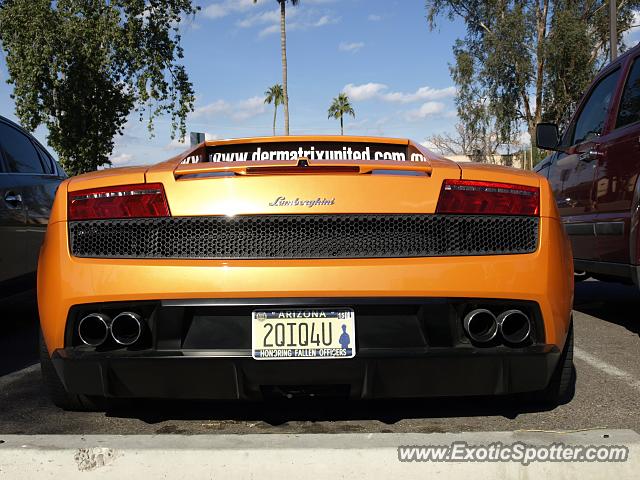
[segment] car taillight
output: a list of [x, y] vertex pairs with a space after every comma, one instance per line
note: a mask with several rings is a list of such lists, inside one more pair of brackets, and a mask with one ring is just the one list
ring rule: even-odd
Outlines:
[[437, 206], [437, 213], [456, 214], [518, 215], [539, 216], [539, 188], [535, 187], [504, 183], [469, 180], [444, 180]]
[[144, 184], [107, 187], [71, 192], [68, 195], [68, 220], [108, 219], [127, 218], [156, 217], [171, 216], [162, 184], [158, 183], [151, 184]]

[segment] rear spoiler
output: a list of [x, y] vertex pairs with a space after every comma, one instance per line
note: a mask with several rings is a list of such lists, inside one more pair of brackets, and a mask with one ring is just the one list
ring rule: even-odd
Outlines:
[[306, 139], [303, 141], [239, 143], [224, 145], [212, 145], [204, 143], [185, 153], [174, 170], [174, 177], [250, 175], [331, 173], [358, 174], [369, 174], [379, 172], [418, 174], [430, 175], [432, 170], [431, 162], [422, 151], [408, 141], [400, 142], [396, 140], [388, 143], [383, 141], [366, 142], [358, 141], [333, 141], [321, 140], [311, 141]]
[[405, 164], [387, 161], [365, 162], [321, 161], [313, 162], [305, 158], [300, 158], [295, 162], [262, 162], [228, 163], [224, 165], [216, 163], [181, 164], [173, 171], [176, 178], [187, 176], [197, 176], [207, 174], [219, 174], [220, 176], [241, 175], [298, 174], [326, 174], [330, 173], [359, 174], [370, 174], [376, 172], [412, 172], [430, 175], [433, 169], [429, 162], [421, 163], [409, 162]]

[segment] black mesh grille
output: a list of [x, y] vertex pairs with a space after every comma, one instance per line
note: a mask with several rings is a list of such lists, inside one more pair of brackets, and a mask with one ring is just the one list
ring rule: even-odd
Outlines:
[[249, 259], [328, 258], [420, 257], [437, 256], [485, 255], [529, 253], [536, 250], [538, 234], [538, 218], [509, 216], [413, 215], [253, 215], [230, 217], [223, 216], [83, 221], [69, 223], [71, 254], [80, 257], [137, 258]]

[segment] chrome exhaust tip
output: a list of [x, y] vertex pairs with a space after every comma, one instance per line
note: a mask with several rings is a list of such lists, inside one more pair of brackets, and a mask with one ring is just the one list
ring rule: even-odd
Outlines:
[[142, 322], [141, 318], [138, 314], [131, 312], [122, 312], [115, 317], [111, 323], [110, 328], [111, 335], [115, 342], [120, 345], [127, 346], [133, 345], [140, 337], [142, 333]]
[[522, 343], [528, 340], [531, 333], [531, 322], [528, 316], [520, 310], [512, 309], [501, 313], [498, 317], [498, 323], [501, 336], [507, 343], [516, 344]]
[[80, 340], [86, 345], [94, 347], [97, 347], [101, 345], [106, 341], [109, 334], [109, 317], [103, 314], [97, 313], [91, 313], [82, 318], [79, 323], [77, 329]]
[[496, 337], [498, 330], [497, 320], [494, 314], [490, 311], [486, 309], [475, 309], [468, 313], [464, 319], [463, 325], [466, 335], [473, 341], [479, 343], [488, 343]]

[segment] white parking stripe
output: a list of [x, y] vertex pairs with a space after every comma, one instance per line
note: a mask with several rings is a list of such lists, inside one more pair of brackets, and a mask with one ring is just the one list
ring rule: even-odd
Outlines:
[[611, 376], [618, 378], [636, 390], [640, 391], [640, 381], [631, 374], [612, 365], [602, 360], [579, 348], [574, 347], [574, 356], [603, 372]]
[[38, 371], [40, 367], [39, 363], [35, 364], [23, 369], [4, 376], [0, 377], [0, 389], [3, 389], [10, 384], [20, 379], [25, 376], [34, 372]]

